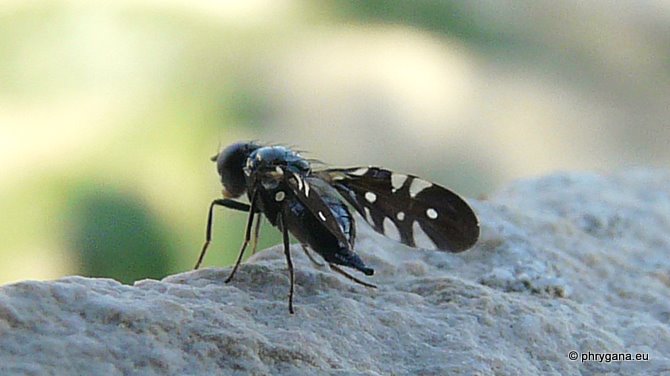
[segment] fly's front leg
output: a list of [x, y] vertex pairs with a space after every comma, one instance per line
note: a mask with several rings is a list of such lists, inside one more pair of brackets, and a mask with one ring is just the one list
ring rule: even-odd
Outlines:
[[251, 231], [256, 210], [256, 203], [257, 191], [253, 191], [255, 192], [251, 195], [251, 202], [247, 224], [246, 226], [245, 237], [244, 241], [242, 245], [235, 265], [229, 276], [225, 281], [225, 283], [229, 283], [232, 279], [239, 266], [241, 263], [245, 250], [251, 238]]
[[214, 199], [210, 205], [208, 213], [205, 241], [198, 259], [193, 270], [197, 270], [200, 266], [211, 241], [212, 235], [213, 214], [213, 210], [215, 206], [220, 206], [236, 210], [248, 212], [250, 211], [250, 206], [246, 204], [242, 203], [229, 199]]
[[263, 217], [262, 215], [259, 215], [255, 226], [253, 238], [252, 253], [253, 256], [256, 253], [257, 249], [258, 241], [260, 233], [260, 229]]

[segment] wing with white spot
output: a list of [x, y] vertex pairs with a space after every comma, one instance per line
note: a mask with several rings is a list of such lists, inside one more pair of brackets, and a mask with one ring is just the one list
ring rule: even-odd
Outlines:
[[364, 218], [376, 231], [412, 247], [443, 250], [450, 252], [460, 252], [471, 248], [476, 242], [479, 236], [479, 222], [474, 212], [466, 202], [456, 194], [440, 186], [411, 175], [400, 174], [377, 167], [360, 167], [344, 169], [330, 169], [313, 173], [337, 188], [340, 193]]
[[343, 244], [352, 244], [343, 231], [334, 215], [322, 197], [318, 185], [315, 185], [314, 178], [300, 176], [300, 175], [291, 173], [285, 179], [287, 184], [298, 200], [316, 217], [318, 221], [322, 222], [327, 229]]

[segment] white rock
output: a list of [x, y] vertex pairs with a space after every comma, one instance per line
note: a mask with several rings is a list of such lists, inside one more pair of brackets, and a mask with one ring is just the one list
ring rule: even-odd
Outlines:
[[[515, 183], [488, 201], [471, 201], [482, 222], [482, 237], [476, 248], [461, 254], [413, 250], [376, 235], [362, 224], [357, 247], [365, 261], [377, 270], [368, 280], [381, 286], [375, 291], [355, 284], [334, 273], [311, 266], [297, 246], [292, 249], [296, 265], [296, 315], [289, 315], [287, 308], [288, 279], [280, 246], [272, 247], [241, 267], [232, 284], [223, 284], [230, 270], [208, 269], [171, 276], [161, 281], [144, 280], [128, 287], [112, 280], [69, 277], [50, 282], [24, 282], [0, 287], [0, 375], [48, 374], [145, 375], [281, 374], [288, 375], [336, 374], [340, 375], [545, 374], [659, 374], [670, 369], [670, 173], [642, 170], [607, 176], [592, 174], [562, 174]], [[572, 350], [582, 353], [650, 353], [648, 362], [592, 362], [570, 361], [567, 354]]]

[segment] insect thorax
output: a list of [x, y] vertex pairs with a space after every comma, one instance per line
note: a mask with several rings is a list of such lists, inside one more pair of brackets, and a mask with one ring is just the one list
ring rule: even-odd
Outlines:
[[244, 170], [248, 187], [248, 191], [252, 191], [259, 186], [266, 190], [273, 191], [277, 189], [285, 179], [285, 174], [295, 174], [301, 176], [305, 176], [310, 173], [311, 167], [308, 161], [303, 158], [297, 153], [283, 146], [271, 146], [269, 147], [262, 147], [252, 152], [247, 159]]

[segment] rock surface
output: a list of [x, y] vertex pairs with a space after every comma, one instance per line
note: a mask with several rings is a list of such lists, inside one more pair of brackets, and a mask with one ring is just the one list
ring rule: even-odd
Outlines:
[[[298, 247], [292, 249], [296, 266], [296, 315], [287, 314], [288, 278], [280, 246], [258, 254], [241, 268], [232, 284], [222, 283], [230, 269], [207, 269], [171, 276], [161, 281], [146, 280], [129, 287], [112, 280], [69, 277], [49, 282], [24, 282], [0, 287], [0, 375], [84, 374], [109, 375], [265, 374], [408, 375], [478, 374], [485, 375], [545, 374], [670, 374], [670, 172], [639, 170], [611, 175], [569, 173], [518, 182], [485, 201], [470, 200], [482, 222], [482, 237], [476, 248], [458, 255], [407, 248], [375, 234], [360, 224], [358, 248], [364, 260], [376, 269], [375, 277], [366, 279], [380, 286], [375, 290], [359, 286], [330, 271], [312, 266]], [[648, 362], [570, 361], [569, 351], [581, 353], [648, 353]]]

